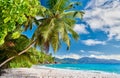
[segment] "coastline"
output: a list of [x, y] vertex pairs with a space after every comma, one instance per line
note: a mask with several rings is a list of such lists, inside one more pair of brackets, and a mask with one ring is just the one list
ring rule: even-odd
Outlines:
[[110, 73], [102, 72], [98, 72], [92, 71], [94, 72], [90, 71], [83, 71], [64, 69], [49, 68], [39, 67], [40, 68], [36, 67], [33, 66], [32, 68], [20, 68], [8, 69], [4, 70], [7, 72], [5, 73], [1, 76], [0, 77], [1, 78], [120, 78], [120, 74]]

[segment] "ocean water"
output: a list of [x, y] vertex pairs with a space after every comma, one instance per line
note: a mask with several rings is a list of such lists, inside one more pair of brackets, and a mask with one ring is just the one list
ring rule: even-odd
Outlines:
[[120, 64], [48, 64], [44, 65], [41, 66], [43, 66], [53, 68], [67, 69], [76, 70], [81, 70], [94, 71], [104, 72], [115, 73], [120, 74]]

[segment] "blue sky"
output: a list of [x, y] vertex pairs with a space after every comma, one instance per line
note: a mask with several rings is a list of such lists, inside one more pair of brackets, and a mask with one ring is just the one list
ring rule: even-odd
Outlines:
[[[75, 11], [76, 10], [82, 10], [86, 13], [85, 14], [82, 21], [78, 20], [78, 21], [75, 26], [74, 30], [80, 35], [80, 39], [77, 41], [76, 41], [71, 38], [71, 45], [70, 50], [67, 51], [66, 48], [66, 46], [63, 42], [61, 46], [61, 47], [58, 51], [58, 52], [53, 55], [60, 58], [73, 58], [77, 59], [83, 57], [93, 57], [98, 58], [111, 59], [115, 59], [120, 60], [120, 0], [71, 0], [74, 1], [81, 1], [83, 5], [80, 7], [76, 7]], [[52, 50], [49, 51], [52, 52]], [[27, 34], [30, 32], [26, 33]], [[42, 4], [44, 4], [43, 2]]]
[[115, 59], [120, 60], [120, 0], [72, 0], [75, 1], [81, 1], [83, 5], [80, 9], [80, 7], [76, 7], [77, 10], [81, 10], [82, 9], [85, 13], [84, 17], [82, 21], [79, 20], [77, 24], [75, 26], [74, 30], [79, 33], [80, 37], [79, 41], [74, 41], [72, 38], [71, 41], [71, 47], [69, 51], [66, 51], [66, 45], [64, 44], [62, 44], [62, 46], [59, 51], [55, 54], [56, 57], [63, 58], [75, 58], [77, 59], [83, 57], [93, 57], [98, 58], [111, 59]]

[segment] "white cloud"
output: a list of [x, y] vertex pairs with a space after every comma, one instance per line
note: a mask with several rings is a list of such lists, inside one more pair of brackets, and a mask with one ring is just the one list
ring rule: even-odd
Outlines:
[[67, 54], [65, 55], [56, 55], [54, 56], [61, 59], [68, 58], [79, 59], [83, 56], [81, 56], [77, 54]]
[[118, 26], [114, 27], [116, 26], [109, 28], [108, 32], [109, 30], [109, 36], [108, 34], [109, 40], [110, 40], [114, 38], [114, 39], [119, 40], [120, 40], [120, 26], [116, 27]]
[[104, 59], [111, 59], [120, 60], [120, 55], [119, 54], [117, 55], [90, 55], [89, 57], [93, 58]]
[[105, 54], [103, 52], [95, 51], [87, 51], [91, 54], [94, 54], [98, 55]]
[[84, 40], [83, 42], [84, 44], [89, 46], [93, 46], [98, 44], [105, 45], [107, 43], [105, 41], [101, 41], [89, 39], [88, 40]]
[[[100, 19], [99, 18], [99, 21], [97, 17], [92, 17], [95, 19], [90, 18], [88, 21], [88, 19], [86, 20], [89, 25], [90, 23], [90, 27], [94, 30], [101, 29], [99, 30], [104, 30], [104, 21]], [[98, 20], [98, 21], [97, 22], [97, 20]], [[94, 22], [93, 23], [93, 21], [94, 21]]]
[[75, 31], [79, 34], [88, 34], [88, 30], [87, 32], [86, 27], [84, 24], [76, 24], [74, 28]]
[[86, 7], [84, 19], [90, 26], [94, 31], [100, 29], [98, 30], [106, 31], [104, 32], [108, 33], [109, 40], [112, 39], [120, 40], [120, 30], [119, 32], [120, 28], [120, 0], [90, 0], [90, 1]]

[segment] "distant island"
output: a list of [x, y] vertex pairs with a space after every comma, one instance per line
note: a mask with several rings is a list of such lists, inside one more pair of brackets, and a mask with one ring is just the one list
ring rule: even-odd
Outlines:
[[120, 64], [120, 60], [108, 59], [110, 60], [106, 59], [102, 59], [94, 58], [86, 57], [85, 57], [78, 59], [66, 58], [62, 59], [58, 58], [55, 58], [55, 60], [57, 63], [66, 64]]

